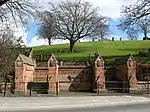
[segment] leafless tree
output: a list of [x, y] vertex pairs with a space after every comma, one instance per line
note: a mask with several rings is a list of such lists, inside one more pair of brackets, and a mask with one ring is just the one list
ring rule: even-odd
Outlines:
[[134, 29], [139, 29], [136, 31], [141, 32], [144, 34], [144, 38], [148, 38], [147, 35], [150, 31], [150, 15], [149, 17], [150, 11], [150, 1], [148, 0], [139, 0], [135, 3], [137, 4], [127, 6], [123, 6], [121, 11], [121, 15], [122, 17], [120, 21], [120, 24], [118, 25], [121, 30], [124, 31], [128, 30], [129, 32], [130, 28], [130, 27], [134, 27]]
[[[6, 78], [4, 79], [6, 85], [7, 81], [10, 77], [10, 75], [9, 74], [13, 72], [15, 67], [14, 68], [14, 63], [20, 51], [21, 45], [20, 43], [22, 42], [21, 38], [17, 39], [16, 38], [14, 35], [12, 30], [8, 27], [4, 28], [1, 28], [0, 31], [0, 76], [4, 75], [3, 78]], [[2, 76], [0, 79], [1, 81]]]
[[13, 67], [11, 66], [14, 66], [14, 61], [16, 57], [17, 54], [15, 53], [17, 52], [16, 49], [17, 47], [21, 47], [20, 46], [18, 43], [18, 41], [14, 35], [12, 30], [9, 30], [11, 29], [7, 27], [7, 28], [0, 31], [0, 72], [1, 74], [4, 70], [7, 75], [11, 70], [12, 72]]
[[130, 40], [137, 40], [138, 36], [138, 34], [137, 30], [132, 27], [131, 27], [129, 28], [128, 28], [127, 32], [126, 30], [127, 38]]
[[4, 24], [4, 23], [6, 24], [10, 24], [11, 21], [11, 25], [13, 23], [17, 24], [15, 23], [25, 23], [27, 19], [27, 17], [33, 17], [34, 14], [36, 10], [37, 6], [34, 2], [33, 4], [33, 1], [27, 0], [0, 0], [0, 22]]
[[110, 32], [109, 31], [109, 25], [105, 24], [104, 24], [103, 28], [102, 26], [99, 32], [100, 34], [100, 38], [103, 42], [103, 40], [107, 40], [106, 37], [107, 36], [108, 36]]
[[[149, 38], [147, 37], [149, 36], [147, 36], [149, 32], [150, 34], [150, 18], [146, 17], [146, 18], [139, 19], [138, 22], [137, 22], [133, 24], [131, 24], [127, 26], [124, 24], [123, 26], [122, 22], [119, 26], [119, 28], [123, 31], [127, 31], [132, 32], [134, 30], [136, 34], [137, 33], [143, 33], [145, 39]], [[132, 30], [132, 31], [128, 31], [131, 30]], [[134, 26], [134, 29], [133, 28]]]
[[146, 18], [148, 17], [144, 18], [138, 21], [140, 22], [136, 23], [138, 27], [140, 33], [141, 31], [144, 35], [144, 38], [147, 39], [148, 38], [147, 34], [148, 35], [149, 32], [150, 34], [150, 18]]
[[99, 16], [98, 12], [98, 8], [93, 7], [93, 6], [91, 3], [82, 1], [83, 0], [74, 0], [72, 1], [62, 1], [62, 2], [58, 4], [54, 4], [50, 3], [51, 7], [51, 10], [48, 12], [52, 13], [55, 19], [56, 23], [54, 27], [55, 31], [59, 34], [55, 37], [57, 38], [60, 39], [66, 39], [70, 41], [70, 52], [73, 52], [74, 46], [75, 43], [82, 38], [93, 38], [99, 34], [99, 32], [101, 29], [106, 23], [108, 19], [106, 17], [100, 16]]
[[126, 6], [123, 6], [121, 12], [122, 19], [121, 20], [121, 25], [125, 26], [122, 28], [125, 29], [130, 25], [132, 25], [136, 23], [141, 19], [144, 17], [149, 16], [150, 14], [150, 0], [137, 0], [137, 2], [135, 4]]
[[48, 42], [50, 46], [51, 44], [52, 39], [56, 38], [57, 33], [54, 28], [56, 22], [54, 17], [53, 14], [48, 11], [46, 11], [38, 13], [38, 16], [40, 20], [39, 21], [39, 28], [37, 32], [39, 36], [39, 38], [48, 39]]

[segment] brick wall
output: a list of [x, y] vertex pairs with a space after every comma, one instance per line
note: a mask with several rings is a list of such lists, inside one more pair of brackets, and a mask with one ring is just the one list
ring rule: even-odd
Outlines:
[[[58, 66], [58, 63], [54, 55], [52, 54], [48, 62], [48, 67], [42, 68], [43, 67], [37, 68], [35, 68], [34, 65], [25, 64], [25, 63], [19, 67], [16, 66], [15, 76], [16, 90], [21, 91], [23, 91], [27, 89], [27, 83], [31, 81], [40, 82], [48, 82], [49, 91], [51, 92], [72, 91], [91, 91], [99, 89], [106, 89], [106, 85], [105, 81], [118, 81], [127, 82], [127, 85], [126, 83], [122, 86], [125, 88], [135, 88], [137, 87], [136, 82], [137, 82], [136, 77], [136, 67], [135, 65], [129, 66], [129, 65], [128, 61], [124, 63], [118, 64], [112, 68], [105, 70], [104, 67], [104, 61], [100, 55], [98, 54], [92, 61], [92, 62], [91, 66], [87, 66], [86, 63], [82, 63], [82, 67], [78, 61], [77, 65], [78, 64], [77, 66], [73, 65], [77, 63], [73, 63], [72, 65], [67, 66], [67, 65]], [[104, 73], [109, 74], [108, 76], [104, 75]], [[56, 85], [56, 84], [58, 83], [58, 89]]]
[[78, 66], [79, 67], [71, 66], [67, 67], [63, 66], [64, 67], [59, 67], [58, 73], [59, 81], [59, 85], [60, 91], [92, 91], [93, 80], [91, 79], [93, 78], [92, 67]]
[[48, 68], [47, 67], [43, 68], [42, 67], [40, 68], [35, 68], [35, 72], [33, 80], [36, 81], [42, 82], [40, 81], [45, 82], [47, 81], [48, 72]]
[[127, 65], [125, 64], [119, 64], [121, 65], [117, 65], [116, 68], [116, 77], [119, 79], [117, 80], [123, 81], [127, 81], [127, 76], [128, 72]]
[[57, 78], [58, 74], [58, 66], [57, 68], [55, 67], [49, 67], [48, 70], [49, 86], [49, 92], [55, 92], [56, 94], [56, 91], [59, 91], [59, 87], [57, 90], [56, 85], [57, 81], [58, 82]]
[[148, 84], [148, 82], [146, 81], [138, 81], [137, 84], [138, 91], [144, 93], [142, 92], [147, 92]]
[[17, 67], [16, 65], [15, 70], [15, 90], [16, 92], [19, 91], [17, 92], [22, 91], [25, 93], [27, 92], [27, 86], [28, 82], [33, 81], [34, 70], [34, 66], [26, 64], [22, 64], [24, 65], [21, 67]]
[[132, 92], [132, 90], [136, 90], [137, 88], [136, 72], [136, 64], [135, 60], [131, 60], [129, 61], [127, 60], [126, 62], [116, 65], [116, 75], [119, 80], [122, 81], [123, 85], [123, 89], [124, 87], [125, 91], [130, 92]]
[[137, 84], [136, 71], [136, 61], [132, 60], [134, 61], [128, 61], [127, 63], [128, 73], [127, 78], [129, 82], [130, 91], [132, 92], [132, 90], [135, 91], [133, 90], [137, 90]]
[[[143, 81], [147, 80], [148, 77], [146, 76], [149, 75], [150, 71], [150, 64], [147, 64], [137, 63], [137, 70], [136, 68], [137, 73], [136, 76], [138, 81]], [[147, 75], [147, 73], [148, 73], [148, 74]]]
[[[49, 80], [50, 85], [49, 86], [49, 91], [52, 92], [56, 91], [56, 85], [57, 79], [59, 82], [59, 89], [60, 93], [62, 91], [92, 91], [93, 81], [93, 76], [92, 67], [80, 66], [79, 67], [73, 66], [62, 66], [64, 67], [59, 67], [58, 70], [58, 75], [56, 79], [56, 76], [53, 74], [56, 74], [56, 68], [36, 68], [35, 71], [34, 77], [35, 81], [40, 81], [38, 80], [37, 79], [37, 78], [41, 79], [41, 81], [45, 81], [43, 80], [42, 79], [45, 79], [46, 82], [47, 75], [48, 75], [50, 79]], [[51, 76], [53, 77], [50, 77]]]
[[93, 68], [93, 72], [94, 74], [93, 81], [93, 90], [94, 92], [98, 92], [99, 90], [104, 91], [106, 88], [105, 80], [104, 71], [105, 73], [104, 66], [104, 61], [100, 55], [101, 54], [97, 54], [96, 53], [95, 58], [93, 61], [93, 66], [92, 64]]

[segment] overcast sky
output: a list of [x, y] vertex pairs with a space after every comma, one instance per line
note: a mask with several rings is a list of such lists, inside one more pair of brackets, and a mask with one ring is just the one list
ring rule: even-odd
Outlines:
[[[136, 0], [85, 0], [90, 2], [95, 6], [99, 6], [100, 10], [100, 12], [99, 12], [101, 15], [106, 16], [112, 18], [111, 24], [112, 24], [115, 26], [110, 26], [112, 27], [116, 27], [115, 24], [117, 24], [119, 22], [120, 14], [120, 10], [123, 4], [124, 5], [134, 4]], [[28, 25], [28, 29], [26, 33], [24, 32], [21, 32], [17, 33], [17, 35], [22, 35], [22, 33], [23, 33], [24, 39], [26, 41], [26, 45], [31, 46], [47, 44], [47, 40], [42, 40], [44, 39], [37, 40], [38, 37], [36, 35], [36, 29], [37, 31], [36, 25], [35, 25], [32, 23]], [[50, 1], [54, 3], [58, 3], [61, 1], [59, 0], [39, 0], [39, 4], [40, 4], [46, 9], [48, 9], [48, 2]], [[112, 32], [114, 32], [116, 33], [112, 34], [112, 36], [118, 36], [117, 33], [118, 30], [114, 28], [114, 31], [113, 30], [113, 28], [111, 28]], [[120, 35], [119, 31], [118, 34]], [[56, 42], [55, 42], [53, 43], [58, 43]]]
[[[95, 6], [101, 7], [100, 8], [100, 14], [102, 14], [102, 15], [114, 18], [119, 18], [120, 16], [120, 9], [122, 6], [123, 5], [127, 5], [135, 3], [136, 0], [84, 0], [90, 2]], [[40, 4], [45, 8], [47, 9], [48, 7], [48, 2], [51, 1], [53, 3], [60, 3], [58, 2], [62, 1], [62, 0], [39, 0]], [[66, 0], [63, 0], [64, 2]]]

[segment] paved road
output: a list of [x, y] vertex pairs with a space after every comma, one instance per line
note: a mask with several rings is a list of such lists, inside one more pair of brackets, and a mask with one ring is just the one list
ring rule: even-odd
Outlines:
[[[30, 97], [24, 98], [26, 97], [18, 98], [19, 97], [13, 98], [7, 98], [1, 97], [0, 100], [0, 112], [44, 112], [135, 112], [133, 111], [140, 112], [150, 112], [150, 98], [135, 96], [97, 96], [93, 97]], [[120, 105], [121, 106], [116, 106], [116, 105]], [[105, 107], [103, 106], [107, 106], [107, 108]]]
[[43, 110], [45, 109], [39, 110], [33, 110], [29, 111], [31, 110], [26, 111], [20, 110], [22, 111], [14, 111], [17, 112], [150, 112], [150, 103], [141, 103], [143, 104], [127, 105], [118, 106], [102, 107], [93, 107], [87, 108], [89, 107], [84, 108], [80, 108], [64, 109], [47, 109]]

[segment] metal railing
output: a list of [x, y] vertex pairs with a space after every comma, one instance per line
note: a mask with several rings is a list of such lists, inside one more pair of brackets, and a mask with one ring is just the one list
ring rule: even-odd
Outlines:
[[[116, 81], [106, 81], [102, 83], [102, 82], [97, 83], [97, 85], [95, 85], [96, 93], [94, 94], [99, 95], [100, 95], [104, 93], [104, 94], [106, 93], [110, 94], [108, 93], [122, 93], [120, 94], [128, 93], [126, 94], [130, 93], [130, 88], [128, 84], [128, 82]], [[25, 86], [27, 86], [27, 82], [21, 82], [22, 87], [24, 87], [26, 88], [22, 89], [20, 89], [20, 93], [22, 93], [22, 95], [26, 95], [30, 96], [34, 95], [32, 96], [39, 94], [48, 94], [49, 92], [49, 88], [47, 87], [45, 87], [41, 85], [41, 87], [37, 86], [38, 87], [31, 87], [33, 88], [28, 87], [29, 88], [25, 87]], [[150, 86], [149, 84], [150, 82], [145, 81], [141, 81], [139, 82], [138, 80], [137, 85], [137, 91], [133, 93], [135, 94], [139, 93], [148, 94], [150, 93], [149, 90]], [[55, 85], [56, 84], [55, 88], [52, 89], [55, 89], [55, 93], [54, 91], [53, 95], [57, 96], [62, 93], [59, 91], [61, 86], [65, 86], [63, 88], [67, 87], [66, 85], [62, 85], [60, 86], [56, 81]], [[8, 84], [7, 87], [7, 91], [11, 90], [10, 89], [10, 85], [12, 84]], [[0, 84], [2, 85], [1, 88], [4, 88], [4, 84]], [[94, 89], [94, 87], [93, 89], [91, 85], [91, 90]], [[45, 83], [47, 82], [42, 82]], [[36, 83], [35, 81], [34, 83]], [[78, 90], [77, 92], [79, 92]]]
[[[104, 93], [124, 93], [122, 94], [126, 93], [130, 93], [130, 87], [128, 82], [116, 81], [104, 81], [106, 82], [101, 82], [97, 83], [97, 89], [96, 87], [97, 91], [96, 90], [97, 94], [98, 95], [99, 95], [103, 92]], [[137, 88], [134, 89], [136, 90], [132, 90], [132, 93], [137, 94], [141, 93], [142, 94], [149, 94], [150, 92], [150, 81], [137, 81]], [[105, 89], [103, 89], [101, 85], [105, 85]]]

